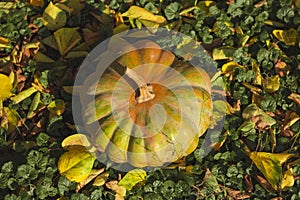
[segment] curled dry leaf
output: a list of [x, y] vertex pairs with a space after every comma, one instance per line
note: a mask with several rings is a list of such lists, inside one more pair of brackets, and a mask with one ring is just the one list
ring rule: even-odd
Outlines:
[[124, 198], [126, 194], [126, 188], [122, 186], [120, 186], [118, 185], [118, 181], [111, 181], [106, 183], [106, 187], [114, 191], [115, 192], [116, 192], [115, 196], [115, 200], [124, 200]]

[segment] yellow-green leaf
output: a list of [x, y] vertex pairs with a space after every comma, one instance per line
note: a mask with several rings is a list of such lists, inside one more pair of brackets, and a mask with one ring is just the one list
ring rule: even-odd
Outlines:
[[78, 184], [75, 191], [77, 192], [91, 181], [97, 176], [103, 172], [104, 172], [104, 168], [100, 169], [93, 169], [90, 173], [88, 177], [79, 183]]
[[52, 34], [51, 36], [45, 38], [41, 40], [43, 44], [44, 44], [56, 50], [58, 50], [58, 46], [55, 38]]
[[235, 62], [232, 61], [230, 62], [225, 63], [222, 67], [222, 72], [225, 73], [229, 73], [233, 72], [234, 68], [238, 67], [242, 67], [242, 66]]
[[[45, 26], [50, 30], [55, 30], [62, 27], [66, 24], [67, 20], [67, 18], [66, 13], [56, 6], [50, 1], [50, 2], [47, 7], [44, 11], [42, 18]], [[69, 37], [72, 35], [68, 35]]]
[[96, 177], [95, 182], [94, 180], [93, 186], [103, 186], [107, 180], [109, 176], [109, 172], [104, 172], [106, 173], [103, 173]]
[[133, 19], [137, 19], [141, 22], [147, 27], [154, 27], [157, 25], [162, 24], [166, 22], [166, 20], [163, 16], [157, 15], [155, 15], [147, 10], [143, 8], [136, 6], [131, 6], [128, 11], [122, 14], [123, 17], [127, 17]]
[[235, 51], [236, 50], [232, 47], [219, 47], [221, 48], [217, 48], [213, 49], [212, 55], [213, 59], [213, 60], [217, 60], [232, 59], [233, 55]]
[[70, 146], [78, 146], [89, 147], [91, 145], [89, 141], [86, 136], [87, 135], [81, 134], [74, 134], [64, 139], [61, 145], [62, 145], [63, 148], [66, 149]]
[[57, 100], [52, 101], [47, 107], [49, 111], [53, 114], [57, 115], [61, 115], [65, 110], [65, 103], [64, 101], [60, 99], [55, 99]]
[[145, 171], [141, 169], [135, 169], [130, 171], [120, 180], [121, 181], [117, 184], [124, 187], [129, 190], [131, 190], [136, 184], [145, 180], [146, 175], [147, 175]]
[[11, 91], [12, 87], [11, 79], [7, 76], [2, 74], [0, 74], [0, 100], [4, 100], [8, 98], [12, 95]]
[[57, 43], [60, 54], [63, 56], [67, 53], [75, 46], [80, 42], [81, 38], [81, 37], [78, 32], [77, 33], [78, 28], [62, 28], [58, 30], [53, 34]]
[[260, 71], [260, 69], [257, 63], [253, 61], [251, 62], [252, 68], [252, 69], [255, 73], [256, 75], [254, 81], [255, 84], [260, 85], [262, 84], [262, 77]]
[[78, 146], [75, 148], [73, 148], [69, 151], [63, 154], [59, 159], [58, 164], [58, 168], [60, 173], [71, 181], [80, 182], [86, 179], [89, 175], [92, 169], [94, 161], [95, 161], [96, 157], [89, 152], [85, 147]]
[[14, 101], [14, 104], [17, 104], [29, 97], [34, 93], [38, 91], [35, 87], [31, 87], [27, 89], [22, 91], [15, 96], [11, 97], [11, 100]]
[[280, 85], [280, 80], [279, 75], [278, 75], [271, 77], [267, 77], [267, 78], [262, 80], [263, 86], [266, 91], [271, 93], [275, 92], [279, 89]]
[[292, 28], [291, 28], [287, 30], [273, 30], [273, 33], [275, 37], [279, 40], [283, 42], [287, 45], [295, 45], [297, 41], [298, 37], [297, 39], [297, 30], [296, 30]]
[[44, 54], [40, 52], [37, 52], [34, 57], [37, 62], [48, 63], [50, 63], [55, 62], [55, 61]]
[[41, 93], [39, 92], [37, 92], [32, 101], [27, 115], [27, 118], [29, 118], [33, 115], [35, 110], [37, 109], [40, 102]]
[[[259, 126], [262, 128], [270, 127], [276, 123], [276, 120], [271, 117], [267, 114], [255, 104], [253, 103], [254, 104], [250, 104], [243, 110], [242, 115], [242, 117], [247, 120], [252, 120], [256, 122], [258, 126]], [[257, 120], [258, 119], [260, 120]]]
[[19, 115], [16, 110], [15, 110], [5, 107], [4, 110], [9, 123], [14, 126], [17, 126], [18, 122], [20, 118], [19, 119]]
[[256, 166], [262, 173], [275, 190], [277, 190], [280, 183], [281, 178], [282, 174], [282, 164], [288, 160], [290, 158], [294, 156], [293, 154], [281, 154], [277, 153], [257, 152], [250, 152], [249, 156]]

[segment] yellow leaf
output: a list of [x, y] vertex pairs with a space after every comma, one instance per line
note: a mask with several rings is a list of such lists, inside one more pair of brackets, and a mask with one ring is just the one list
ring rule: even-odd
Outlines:
[[92, 169], [94, 161], [95, 161], [96, 157], [89, 152], [85, 147], [77, 146], [75, 147], [77, 148], [73, 148], [69, 151], [65, 153], [59, 158], [58, 165], [58, 169], [60, 173], [71, 181], [80, 182], [87, 178], [89, 175]]
[[[59, 28], [64, 26], [66, 24], [67, 18], [66, 13], [56, 6], [50, 1], [42, 16], [43, 21], [45, 26], [50, 30], [55, 30]], [[69, 37], [72, 35], [68, 35]]]
[[212, 55], [213, 59], [213, 60], [217, 60], [232, 59], [233, 55], [235, 51], [236, 50], [232, 47], [226, 46], [228, 47], [222, 47], [213, 49]]
[[267, 78], [262, 80], [263, 86], [265, 90], [266, 88], [266, 91], [271, 93], [275, 92], [279, 89], [280, 85], [280, 80], [279, 75], [275, 75], [277, 76], [269, 77]]
[[63, 56], [81, 41], [81, 37], [78, 32], [77, 33], [78, 28], [62, 28], [54, 32], [54, 36], [57, 43], [60, 54]]
[[127, 18], [137, 19], [141, 21], [146, 27], [152, 27], [157, 25], [155, 24], [162, 24], [166, 22], [166, 20], [163, 16], [157, 15], [155, 15], [147, 10], [143, 8], [136, 6], [131, 6], [128, 11], [122, 14], [123, 17], [129, 17]]
[[141, 169], [136, 169], [129, 171], [120, 181], [118, 184], [120, 186], [122, 186], [129, 190], [131, 190], [136, 184], [145, 180], [146, 175], [147, 175], [145, 171]]
[[260, 72], [260, 68], [259, 68], [258, 64], [253, 61], [251, 62], [252, 68], [252, 69], [255, 73], [256, 75], [254, 81], [255, 84], [260, 85], [262, 84], [262, 77]]
[[298, 37], [297, 39], [297, 30], [296, 30], [292, 28], [288, 29], [290, 30], [273, 30], [273, 33], [275, 37], [279, 40], [283, 42], [287, 45], [295, 45], [297, 41]]
[[291, 186], [292, 188], [294, 184], [294, 180], [293, 171], [291, 167], [290, 169], [284, 172], [282, 178], [280, 187], [282, 190], [286, 190], [290, 188]]
[[222, 67], [222, 72], [225, 73], [232, 73], [234, 69], [234, 68], [238, 67], [242, 67], [242, 66], [235, 62], [232, 61], [230, 62], [225, 63]]
[[10, 97], [11, 95], [12, 97], [11, 89], [12, 91], [12, 85], [11, 80], [8, 76], [1, 74], [0, 75], [0, 99], [1, 101], [6, 99]]
[[104, 172], [104, 168], [100, 169], [93, 169], [90, 173], [88, 177], [79, 183], [78, 184], [75, 191], [77, 192], [91, 181], [97, 176], [103, 172]]
[[282, 164], [288, 160], [290, 158], [294, 156], [293, 154], [281, 154], [277, 153], [257, 152], [253, 152], [249, 153], [249, 156], [256, 166], [262, 173], [274, 189], [277, 190], [280, 183], [281, 178], [282, 174]]
[[36, 6], [43, 7], [44, 5], [44, 0], [30, 0], [30, 4], [34, 6]]
[[93, 186], [103, 186], [107, 180], [109, 176], [109, 174], [110, 173], [106, 172], [104, 173], [103, 173], [96, 177], [95, 182], [94, 180]]
[[85, 135], [83, 134], [74, 134], [64, 139], [61, 145], [62, 145], [63, 148], [66, 149], [70, 146], [80, 146], [89, 147], [91, 145], [89, 141]]
[[60, 99], [55, 99], [57, 100], [52, 101], [47, 107], [49, 111], [53, 114], [57, 115], [61, 115], [65, 110], [65, 105], [64, 101]]

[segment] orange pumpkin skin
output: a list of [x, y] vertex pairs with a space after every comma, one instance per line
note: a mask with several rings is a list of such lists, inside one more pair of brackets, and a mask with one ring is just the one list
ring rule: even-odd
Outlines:
[[[151, 41], [140, 41], [134, 44], [126, 46], [127, 49], [132, 51], [121, 56], [117, 61], [121, 65], [135, 71], [138, 76], [151, 86], [151, 89], [155, 96], [151, 99], [144, 102], [138, 102], [136, 90], [118, 73], [111, 66], [106, 70], [98, 83], [91, 87], [88, 93], [95, 95], [95, 102], [92, 102], [83, 110], [87, 124], [91, 125], [95, 123], [99, 123], [99, 128], [97, 132], [91, 135], [91, 140], [98, 151], [106, 153], [113, 162], [120, 163], [128, 163], [135, 167], [158, 166], [175, 161], [189, 154], [195, 150], [198, 144], [199, 137], [203, 135], [209, 126], [209, 121], [212, 111], [212, 107], [210, 79], [206, 72], [202, 68], [193, 66], [188, 63], [183, 63], [175, 60], [175, 56], [171, 52], [162, 49], [155, 43]], [[198, 109], [197, 116], [190, 116], [189, 110], [193, 111], [194, 107]], [[193, 117], [197, 118], [197, 124], [193, 124]], [[139, 49], [140, 45], [144, 48]], [[185, 105], [181, 104], [185, 101]]]

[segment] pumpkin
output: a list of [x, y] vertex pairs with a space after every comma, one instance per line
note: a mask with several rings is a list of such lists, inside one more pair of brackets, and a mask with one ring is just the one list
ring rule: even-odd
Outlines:
[[[209, 125], [209, 120], [212, 113], [212, 105], [210, 79], [206, 72], [200, 67], [195, 67], [176, 58], [172, 52], [162, 49], [157, 43], [147, 40], [142, 40], [131, 44], [126, 44], [124, 48], [126, 53], [122, 55], [106, 69], [102, 76], [93, 84], [88, 84], [87, 94], [92, 96], [93, 100], [83, 107], [84, 118], [90, 133], [91, 141], [99, 152], [105, 152], [112, 161], [118, 163], [128, 163], [134, 167], [161, 166], [167, 163], [173, 162], [189, 154], [195, 150], [198, 144], [199, 137], [204, 134]], [[95, 73], [86, 82], [95, 79]]]

